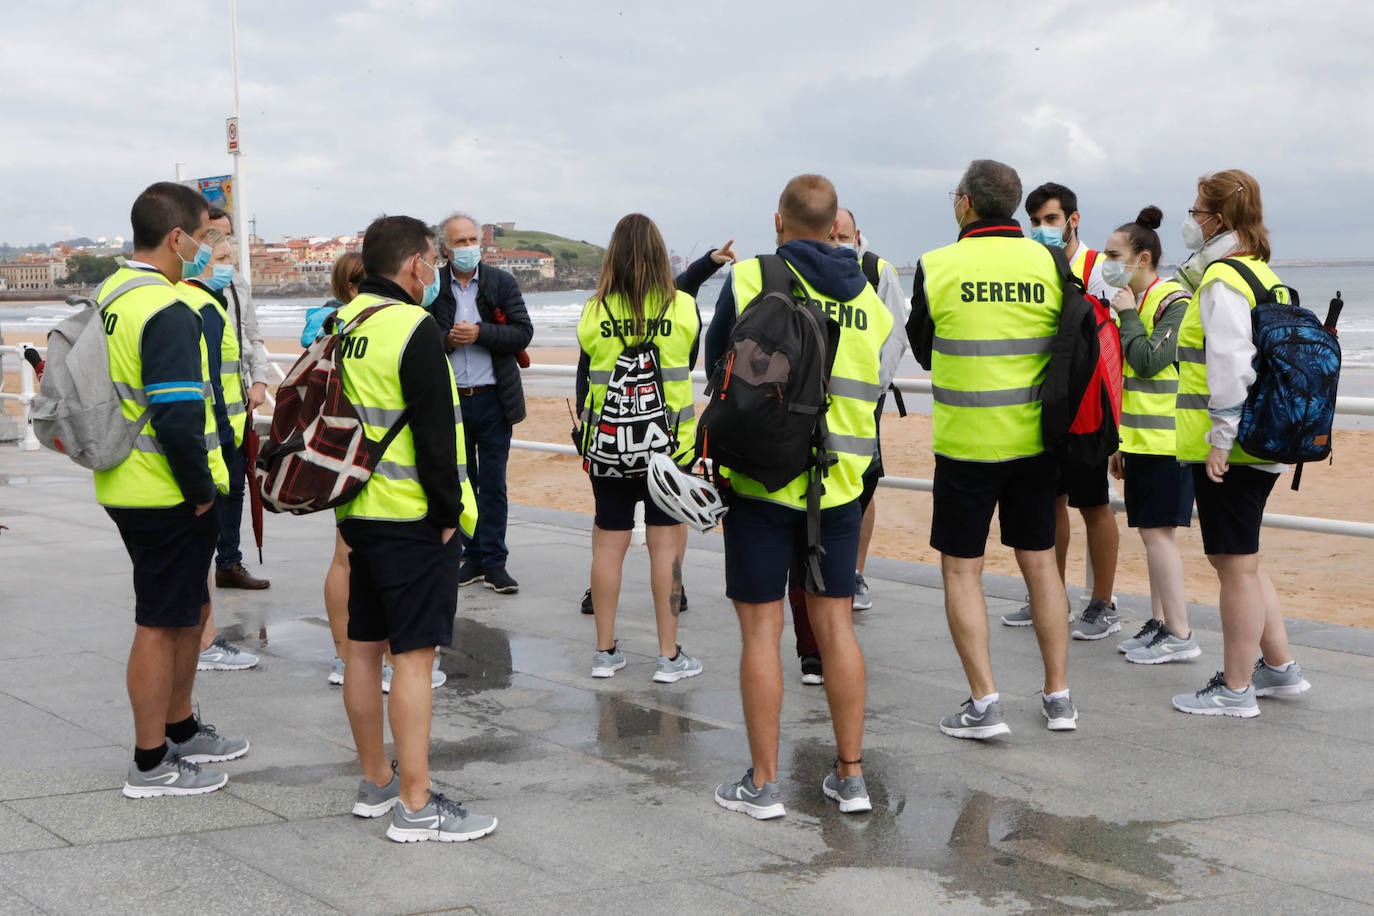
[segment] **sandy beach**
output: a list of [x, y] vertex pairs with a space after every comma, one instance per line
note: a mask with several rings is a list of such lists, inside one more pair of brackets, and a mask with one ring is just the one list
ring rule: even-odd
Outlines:
[[[1374, 547], [1364, 539], [1265, 528], [1261, 553], [1289, 616], [1355, 626], [1374, 627]], [[1289, 490], [1291, 475], [1283, 476], [1268, 503], [1270, 512], [1361, 521], [1374, 520], [1374, 494], [1365, 477], [1374, 466], [1374, 431], [1337, 430], [1333, 462], [1306, 466], [1300, 492]], [[514, 450], [507, 471], [511, 502], [591, 514], [593, 508], [590, 490], [574, 457]], [[872, 550], [874, 556], [938, 564], [938, 556], [929, 546], [930, 494], [884, 489], [879, 491], [877, 525]], [[888, 413], [882, 428], [886, 470], [892, 476], [930, 478], [935, 464], [929, 448], [931, 417], [913, 414], [903, 418]], [[570, 419], [564, 397], [530, 396], [527, 419], [515, 428], [516, 439], [561, 443], [569, 442]], [[1190, 601], [1214, 606], [1217, 601], [1217, 579], [1202, 554], [1200, 534], [1195, 526], [1179, 534]], [[1121, 546], [1115, 590], [1119, 593], [1148, 594], [1144, 549], [1136, 533], [1126, 528], [1124, 516], [1120, 514]], [[987, 572], [1017, 575], [1012, 553], [999, 545], [995, 522], [986, 562]], [[1084, 581], [1083, 528], [1074, 512], [1074, 536], [1069, 562], [1070, 582]], [[530, 351], [534, 363], [575, 364], [576, 350], [547, 348]], [[268, 339], [267, 346], [274, 353], [299, 353], [298, 340]], [[17, 378], [6, 372], [5, 391], [18, 391]], [[572, 398], [573, 382], [560, 380], [556, 383]], [[4, 401], [7, 412], [17, 412], [15, 402]], [[13, 333], [5, 342], [12, 345], [21, 341]], [[7, 359], [6, 370], [16, 368]]]

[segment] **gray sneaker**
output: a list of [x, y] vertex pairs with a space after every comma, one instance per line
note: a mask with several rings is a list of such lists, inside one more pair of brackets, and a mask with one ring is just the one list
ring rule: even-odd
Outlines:
[[1094, 598], [1086, 608], [1078, 625], [1073, 628], [1071, 634], [1076, 640], [1095, 640], [1103, 638], [1122, 629], [1119, 617], [1114, 606], [1103, 600]]
[[595, 678], [608, 678], [614, 676], [615, 672], [625, 667], [627, 663], [625, 658], [617, 643], [610, 652], [598, 650], [594, 653], [591, 676]]
[[229, 644], [223, 637], [217, 637], [208, 648], [199, 653], [197, 670], [213, 670], [234, 671], [251, 669], [259, 663], [258, 657]]
[[[1033, 625], [1028, 594], [1024, 599], [1027, 603], [1015, 611], [1002, 615], [1001, 620], [1004, 625], [1014, 627], [1025, 627]], [[1071, 609], [1068, 615], [1068, 622], [1072, 623], [1075, 619]]]
[[658, 683], [672, 683], [682, 679], [694, 677], [702, 673], [703, 669], [701, 662], [685, 654], [679, 644], [677, 648], [676, 659], [671, 659], [665, 656], [658, 657], [656, 667], [652, 680]]
[[[444, 685], [447, 680], [447, 674], [438, 668], [439, 661], [436, 655], [431, 677], [431, 690], [436, 689]], [[382, 677], [382, 691], [385, 695], [390, 693], [394, 669], [391, 665], [384, 665]], [[342, 684], [342, 673], [338, 683]], [[331, 684], [333, 676], [331, 672]]]
[[360, 780], [357, 796], [352, 812], [356, 816], [367, 818], [375, 818], [389, 813], [399, 797], [400, 784], [395, 762], [392, 761], [392, 779], [385, 785], [379, 785], [369, 782], [365, 779]]
[[1231, 690], [1226, 684], [1223, 672], [1218, 671], [1203, 688], [1193, 693], [1175, 695], [1172, 701], [1174, 708], [1185, 713], [1214, 716], [1228, 716], [1246, 718], [1260, 715], [1253, 684], [1248, 685], [1241, 691]]
[[862, 774], [852, 777], [842, 778], [832, 771], [823, 779], [822, 790], [825, 796], [838, 802], [841, 813], [858, 813], [872, 811], [872, 806]]
[[169, 743], [168, 751], [161, 762], [150, 771], [141, 771], [135, 764], [131, 764], [122, 793], [127, 797], [133, 799], [167, 796], [201, 795], [221, 788], [229, 781], [226, 773], [204, 769], [178, 755], [174, 745]]
[[221, 762], [236, 759], [246, 754], [251, 746], [246, 739], [229, 737], [219, 735], [214, 726], [202, 722], [197, 713], [195, 717], [197, 733], [183, 743], [176, 743], [168, 739], [168, 744], [182, 759], [191, 763]]
[[418, 812], [409, 812], [404, 803], [398, 799], [392, 808], [392, 821], [386, 832], [389, 839], [398, 842], [418, 842], [432, 840], [447, 842], [459, 842], [479, 838], [494, 831], [498, 823], [495, 817], [471, 814], [457, 802], [431, 791], [428, 801]]
[[1010, 728], [1005, 722], [999, 701], [992, 701], [981, 715], [975, 711], [974, 700], [970, 698], [964, 702], [962, 711], [948, 715], [941, 720], [939, 727], [944, 734], [955, 737], [981, 740], [1010, 733]]
[[1076, 730], [1077, 711], [1070, 697], [1049, 698], [1042, 693], [1042, 712], [1047, 721], [1047, 729], [1057, 731]]
[[1131, 649], [1126, 654], [1126, 661], [1138, 664], [1157, 664], [1194, 659], [1202, 654], [1194, 633], [1190, 633], [1186, 638], [1177, 637], [1166, 625], [1160, 624], [1148, 645]]
[[871, 609], [873, 603], [870, 590], [862, 574], [856, 572], [855, 592], [853, 598], [853, 610], [859, 611], [864, 610]]
[[335, 656], [331, 664], [331, 669], [328, 678], [328, 684], [336, 686], [341, 686], [344, 682], [345, 664], [342, 658]]
[[1165, 623], [1161, 620], [1151, 617], [1137, 632], [1134, 636], [1120, 642], [1117, 647], [1118, 652], [1127, 653], [1134, 649], [1148, 645], [1156, 633]]
[[1251, 682], [1257, 697], [1289, 697], [1296, 696], [1310, 689], [1310, 683], [1305, 679], [1297, 662], [1293, 661], [1285, 670], [1279, 670], [1269, 666], [1261, 657], [1256, 663]]
[[728, 810], [745, 813], [756, 819], [771, 819], [785, 816], [786, 811], [776, 782], [767, 782], [760, 787], [755, 785], [752, 766], [741, 779], [733, 783], [719, 785], [714, 792], [715, 803]]

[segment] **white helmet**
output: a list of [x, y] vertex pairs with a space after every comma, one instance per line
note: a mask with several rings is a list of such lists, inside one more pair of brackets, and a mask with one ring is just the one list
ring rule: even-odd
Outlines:
[[666, 453], [654, 453], [649, 460], [648, 490], [653, 501], [662, 511], [704, 533], [716, 526], [728, 510], [714, 487], [708, 481], [684, 471]]

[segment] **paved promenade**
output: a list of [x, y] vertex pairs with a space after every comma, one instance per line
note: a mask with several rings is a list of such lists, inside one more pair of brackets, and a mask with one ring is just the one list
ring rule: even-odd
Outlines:
[[[594, 631], [576, 607], [588, 576], [590, 519], [579, 515], [515, 508], [509, 537], [518, 597], [471, 586], [462, 590], [453, 646], [441, 654], [450, 681], [434, 695], [433, 776], [444, 792], [501, 819], [497, 833], [476, 843], [396, 845], [384, 838], [384, 823], [348, 815], [358, 778], [340, 692], [325, 683], [332, 650], [319, 591], [333, 536], [329, 517], [268, 518], [266, 574], [274, 583], [267, 593], [215, 593], [220, 628], [263, 657], [255, 671], [200, 673], [196, 692], [204, 719], [253, 743], [246, 758], [228, 763], [229, 786], [209, 797], [131, 801], [119, 794], [133, 735], [123, 680], [133, 621], [129, 565], [112, 523], [94, 504], [89, 476], [59, 456], [2, 448], [0, 456], [0, 610], [0, 913], [656, 913], [970, 912], [1374, 913], [1374, 632], [1304, 623], [1293, 627], [1297, 655], [1315, 688], [1296, 701], [1263, 700], [1260, 718], [1215, 720], [1173, 713], [1169, 695], [1200, 686], [1220, 662], [1220, 630], [1214, 610], [1195, 612], [1204, 657], [1195, 664], [1128, 666], [1109, 640], [1071, 645], [1070, 678], [1081, 716], [1077, 733], [1047, 733], [1038, 707], [1039, 663], [1033, 634], [996, 625], [994, 617], [1019, 604], [1019, 584], [988, 577], [993, 655], [1012, 736], [989, 745], [943, 737], [934, 724], [968, 693], [945, 626], [936, 570], [913, 564], [874, 560], [869, 573], [876, 606], [856, 618], [870, 673], [865, 766], [874, 812], [842, 817], [817, 788], [834, 754], [823, 690], [800, 686], [787, 632], [780, 777], [789, 816], [765, 823], [717, 808], [710, 790], [748, 765], [737, 686], [737, 623], [724, 597], [719, 536], [693, 537], [684, 573], [690, 598], [680, 642], [706, 665], [703, 676], [673, 685], [651, 685], [655, 649], [645, 555], [636, 548], [625, 578], [619, 634], [630, 665], [610, 681], [588, 678]], [[1143, 618], [1144, 601], [1122, 596], [1131, 632]]]

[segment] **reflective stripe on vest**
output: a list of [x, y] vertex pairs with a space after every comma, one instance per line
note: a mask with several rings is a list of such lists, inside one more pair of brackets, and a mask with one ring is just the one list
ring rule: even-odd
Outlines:
[[[859, 498], [863, 489], [863, 475], [873, 461], [877, 442], [875, 408], [882, 391], [880, 386], [881, 350], [895, 326], [891, 312], [869, 283], [864, 283], [861, 292], [849, 301], [837, 302], [825, 296], [798, 276], [803, 292], [840, 324], [839, 344], [832, 364], [826, 425], [829, 434], [826, 444], [839, 460], [826, 473], [821, 501], [822, 509], [843, 505]], [[797, 509], [805, 509], [806, 474], [800, 475], [776, 491], [767, 491], [760, 482], [725, 467], [733, 492], [741, 496], [769, 501]], [[736, 264], [731, 278], [737, 311], [741, 313], [762, 289], [761, 264], [756, 258]]]
[[[1129, 361], [1123, 359], [1123, 397], [1120, 430], [1122, 452], [1141, 455], [1172, 456], [1176, 454], [1175, 423], [1174, 414], [1178, 389], [1178, 370], [1171, 359], [1155, 376], [1147, 378], [1137, 375]], [[1148, 340], [1155, 330], [1155, 320], [1161, 304], [1169, 298], [1187, 294], [1176, 281], [1156, 279], [1147, 289], [1136, 310]], [[1176, 348], [1177, 338], [1172, 335], [1159, 345]]]
[[[1207, 382], [1205, 356], [1205, 333], [1201, 322], [1200, 303], [1203, 290], [1215, 283], [1222, 283], [1243, 296], [1251, 309], [1255, 306], [1254, 294], [1247, 283], [1222, 259], [1208, 265], [1190, 302], [1179, 332], [1179, 393], [1176, 400], [1175, 415], [1178, 459], [1183, 462], [1201, 462], [1206, 460], [1211, 447], [1207, 439], [1213, 425], [1208, 408], [1210, 393]], [[1234, 258], [1250, 268], [1266, 289], [1279, 285], [1281, 281], [1266, 263], [1248, 255]], [[1228, 461], [1233, 464], [1263, 463], [1236, 444], [1231, 450]]]
[[[159, 273], [124, 266], [103, 282], [94, 297], [101, 305], [106, 327], [110, 376], [126, 419], [138, 420], [148, 408], [149, 399], [143, 385], [143, 366], [140, 349], [147, 323], [166, 308], [187, 308], [200, 321], [193, 307], [184, 302], [179, 291]], [[127, 508], [167, 508], [183, 504], [186, 500], [158, 443], [156, 425], [151, 421], [135, 441], [128, 457], [113, 469], [94, 472], [97, 499], [102, 505]], [[202, 336], [196, 335], [198, 349], [205, 416], [205, 459], [211, 478], [219, 492], [228, 492], [228, 473], [220, 448], [208, 378], [208, 353]]]
[[1023, 236], [971, 234], [950, 245], [926, 253], [921, 260], [925, 296], [935, 331], [931, 367], [934, 406], [932, 443], [935, 454], [962, 461], [1000, 462], [1038, 455], [1044, 451], [1041, 430], [1041, 391], [1062, 308], [1061, 282], [1055, 262], [1044, 246]]

